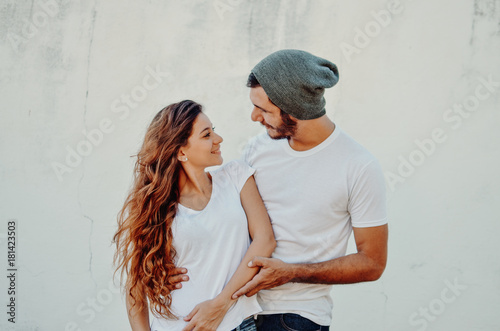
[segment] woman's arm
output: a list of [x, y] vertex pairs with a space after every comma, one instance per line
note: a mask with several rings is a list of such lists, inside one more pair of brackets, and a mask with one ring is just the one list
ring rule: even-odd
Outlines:
[[270, 257], [276, 246], [274, 235], [267, 211], [257, 188], [254, 177], [252, 175], [246, 182], [240, 193], [241, 201], [242, 205], [247, 217], [249, 234], [253, 240], [237, 269], [229, 281], [219, 295], [215, 298], [204, 302], [196, 306], [184, 320], [190, 321], [183, 330], [191, 330], [195, 327], [204, 327], [215, 330], [218, 326], [229, 309], [238, 300], [233, 298], [233, 294], [256, 275], [258, 268], [252, 268], [248, 267], [248, 263], [256, 256]]
[[133, 299], [130, 295], [127, 289], [126, 301], [127, 313], [132, 330], [133, 331], [150, 331], [149, 322], [149, 308], [147, 299], [144, 297], [141, 299], [145, 301], [145, 306], [142, 311], [138, 312], [136, 307], [131, 310]]

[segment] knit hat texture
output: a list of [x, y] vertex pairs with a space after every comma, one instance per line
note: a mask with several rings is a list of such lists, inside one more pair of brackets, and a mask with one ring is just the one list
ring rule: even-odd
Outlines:
[[322, 116], [326, 113], [325, 106], [324, 92], [325, 88], [333, 87], [339, 81], [339, 75], [337, 67], [334, 63], [301, 50], [288, 49], [275, 52], [269, 55], [258, 63], [251, 71], [255, 76], [271, 101], [278, 107], [286, 113], [300, 120], [305, 120], [318, 118]]

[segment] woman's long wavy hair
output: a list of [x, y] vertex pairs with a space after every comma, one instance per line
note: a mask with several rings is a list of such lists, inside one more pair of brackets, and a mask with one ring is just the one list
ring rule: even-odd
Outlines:
[[185, 100], [178, 103], [169, 105], [157, 113], [147, 130], [143, 144], [137, 156], [134, 171], [134, 183], [118, 216], [118, 229], [112, 240], [117, 248], [114, 258], [115, 273], [121, 269], [120, 280], [126, 275], [125, 289], [132, 299], [130, 310], [135, 307], [139, 313], [147, 305], [146, 296], [149, 300], [152, 313], [156, 316], [162, 316], [166, 318], [177, 318], [170, 309], [172, 299], [169, 288], [173, 285], [168, 281], [174, 267], [174, 260], [176, 253], [172, 243], [172, 223], [175, 217], [180, 193], [178, 183], [181, 166], [177, 156], [180, 148], [187, 145], [196, 118], [202, 111], [202, 106], [190, 100]]

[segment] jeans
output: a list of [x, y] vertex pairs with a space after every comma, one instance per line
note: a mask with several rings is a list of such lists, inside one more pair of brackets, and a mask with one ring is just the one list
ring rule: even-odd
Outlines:
[[255, 323], [253, 316], [251, 316], [243, 321], [238, 327], [232, 330], [233, 331], [257, 331]]
[[308, 319], [296, 314], [287, 313], [285, 314], [259, 315], [256, 323], [258, 331], [328, 331], [330, 326], [322, 326], [315, 323]]

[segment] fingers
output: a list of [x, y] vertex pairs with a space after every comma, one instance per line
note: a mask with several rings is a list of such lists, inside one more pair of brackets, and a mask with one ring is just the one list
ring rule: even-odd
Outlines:
[[171, 280], [176, 282], [172, 284], [167, 286], [167, 287], [170, 291], [174, 291], [174, 290], [182, 288], [182, 284], [181, 281], [187, 281], [189, 278], [185, 279], [181, 279]]
[[[254, 292], [249, 292], [255, 289], [259, 284], [260, 280], [260, 276], [258, 273], [255, 277], [232, 295], [232, 299], [236, 299], [242, 295], [244, 295], [251, 296], [257, 292], [258, 292], [258, 290]], [[256, 256], [248, 263], [248, 267], [264, 267], [268, 264], [267, 263], [268, 258], [267, 258]], [[254, 293], [250, 295], [249, 293]]]
[[260, 290], [264, 288], [265, 287], [261, 285], [263, 284], [259, 284], [259, 285], [255, 287], [245, 294], [248, 297], [250, 297], [254, 295], [260, 291]]
[[185, 268], [174, 268], [172, 271], [171, 276], [185, 274], [187, 273], [187, 269]]
[[237, 291], [232, 295], [232, 299], [236, 299], [241, 296], [245, 294], [254, 288], [258, 285], [258, 280], [256, 280], [257, 276], [254, 277], [254, 278]]
[[195, 313], [199, 310], [198, 306], [195, 306], [195, 307], [188, 315], [184, 317], [184, 321], [189, 322], [182, 330], [183, 331], [192, 331], [193, 329], [196, 325], [196, 321], [191, 319], [197, 314]]
[[171, 285], [167, 285], [167, 289], [172, 292], [173, 291], [177, 289], [178, 289], [182, 288], [182, 284], [178, 283], [179, 284]]
[[198, 305], [196, 306], [195, 306], [191, 312], [186, 316], [184, 318], [185, 321], [190, 321], [197, 312], [199, 309]]
[[192, 331], [195, 326], [195, 323], [192, 321], [186, 325], [182, 330], [183, 331]]
[[185, 274], [187, 273], [187, 269], [183, 268], [177, 268], [173, 269], [172, 274], [169, 278], [169, 282], [172, 284], [168, 286], [168, 290], [172, 291], [176, 289], [182, 288], [182, 286], [181, 282], [189, 280], [189, 276]]
[[267, 258], [256, 256], [248, 263], [248, 267], [261, 267], [265, 266], [265, 265]]
[[177, 283], [181, 283], [183, 281], [187, 281], [189, 280], [189, 276], [187, 275], [178, 275], [174, 276], [170, 276], [169, 279], [175, 286]]

